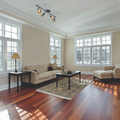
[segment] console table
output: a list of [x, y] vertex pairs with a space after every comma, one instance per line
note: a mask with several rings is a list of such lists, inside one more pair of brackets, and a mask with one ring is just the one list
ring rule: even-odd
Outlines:
[[19, 71], [21, 72], [10, 72], [8, 73], [9, 77], [8, 76], [9, 89], [10, 91], [10, 87], [11, 81], [10, 83], [11, 79], [10, 80], [11, 76], [16, 76], [17, 78], [17, 92], [19, 92], [19, 76], [21, 76], [21, 86], [23, 82], [23, 75], [29, 75], [29, 84], [31, 84], [31, 72], [29, 71], [25, 72]]

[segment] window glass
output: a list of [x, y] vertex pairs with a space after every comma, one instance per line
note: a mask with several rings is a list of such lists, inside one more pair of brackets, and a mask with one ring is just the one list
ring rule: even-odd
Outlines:
[[50, 63], [54, 63], [54, 61], [53, 56], [56, 55], [57, 56], [56, 63], [59, 64], [60, 64], [60, 54], [61, 48], [61, 44], [59, 39], [55, 39], [51, 37], [50, 40]]
[[[15, 61], [16, 60], [12, 59], [11, 58], [13, 54], [14, 53], [18, 53], [18, 43], [17, 42], [7, 41], [7, 70], [14, 70], [15, 68]], [[18, 67], [18, 61], [17, 63], [17, 69]]]
[[85, 39], [84, 42], [84, 46], [91, 46], [91, 39]]
[[100, 64], [100, 47], [93, 47], [92, 50], [92, 63], [95, 64]]
[[102, 44], [111, 44], [111, 40], [110, 36], [104, 36], [106, 37], [102, 37]]
[[18, 31], [16, 27], [8, 26], [10, 25], [5, 25], [5, 37], [16, 39], [18, 38], [18, 32], [16, 31]]
[[106, 47], [102, 47], [102, 64], [109, 64], [110, 62], [109, 58], [110, 60], [110, 47], [108, 46], [104, 46]]
[[90, 48], [84, 48], [84, 64], [90, 64], [91, 60], [91, 52]]
[[76, 60], [77, 64], [82, 64], [82, 48], [77, 48], [77, 52], [76, 50], [77, 56], [77, 62]]

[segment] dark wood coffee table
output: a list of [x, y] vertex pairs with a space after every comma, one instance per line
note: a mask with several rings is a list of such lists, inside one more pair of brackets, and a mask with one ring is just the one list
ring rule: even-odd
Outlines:
[[69, 88], [70, 90], [70, 77], [72, 77], [79, 74], [79, 82], [81, 82], [81, 71], [72, 71], [72, 73], [71, 74], [67, 74], [67, 72], [63, 72], [59, 73], [56, 74], [56, 87], [58, 87], [58, 81], [59, 77], [67, 77], [68, 78]]

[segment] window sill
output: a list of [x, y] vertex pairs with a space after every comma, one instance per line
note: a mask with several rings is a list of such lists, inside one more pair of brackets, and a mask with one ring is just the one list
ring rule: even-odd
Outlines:
[[8, 73], [0, 73], [0, 77], [7, 77], [8, 75]]
[[113, 66], [109, 64], [107, 65], [87, 65], [81, 64], [83, 65], [74, 64], [75, 67], [93, 67], [94, 68], [95, 67], [102, 68], [106, 66]]

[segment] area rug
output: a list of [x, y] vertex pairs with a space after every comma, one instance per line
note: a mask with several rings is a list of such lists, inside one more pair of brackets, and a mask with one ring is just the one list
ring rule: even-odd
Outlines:
[[58, 87], [56, 87], [56, 82], [49, 84], [45, 86], [41, 87], [36, 90], [37, 91], [47, 94], [51, 95], [65, 99], [70, 100], [74, 97], [89, 84], [93, 81], [89, 80], [88, 80], [82, 79], [80, 84], [79, 82], [79, 79], [71, 78], [70, 81], [70, 91], [68, 88], [69, 82], [68, 84], [68, 80], [66, 77], [65, 79], [59, 80], [58, 83]]

